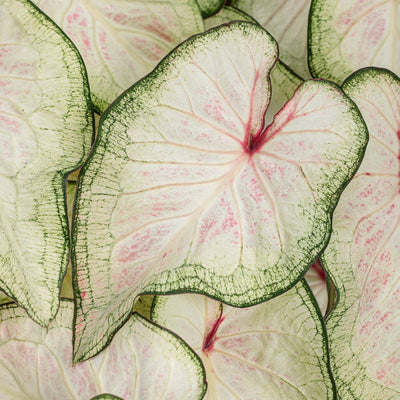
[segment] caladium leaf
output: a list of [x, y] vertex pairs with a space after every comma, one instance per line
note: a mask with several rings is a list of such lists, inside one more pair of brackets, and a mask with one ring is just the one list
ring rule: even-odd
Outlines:
[[[266, 124], [270, 124], [276, 114], [293, 95], [296, 90], [304, 81], [281, 61], [278, 59], [271, 72], [270, 76], [272, 93], [269, 105], [264, 118]], [[245, 13], [233, 7], [225, 6], [215, 15], [204, 20], [205, 29], [210, 29], [225, 23], [229, 23], [233, 21], [244, 21], [257, 23], [254, 19]]]
[[69, 235], [65, 199], [64, 179], [68, 172], [76, 168], [82, 163], [90, 148], [93, 134], [93, 117], [85, 69], [77, 50], [57, 26], [27, 0], [0, 0], [0, 73], [1, 77], [0, 92], [0, 288], [27, 310], [30, 316], [39, 323], [47, 325], [54, 316], [58, 308], [60, 288], [67, 266], [69, 254]]
[[201, 11], [201, 14], [203, 18], [205, 18], [209, 17], [214, 14], [215, 14], [220, 10], [223, 5], [225, 1], [226, 0], [197, 0], [198, 5]]
[[333, 370], [341, 399], [365, 400], [370, 399], [394, 399], [400, 396], [400, 351], [399, 347], [400, 339], [399, 301], [400, 287], [400, 253], [399, 249], [400, 233], [399, 159], [400, 107], [400, 79], [388, 71], [376, 69], [367, 69], [355, 73], [343, 84], [343, 89], [357, 104], [368, 126], [370, 137], [364, 159], [357, 173], [343, 193], [334, 214], [332, 237], [322, 259], [339, 293], [338, 303], [329, 316], [327, 322]]
[[310, 12], [309, 41], [309, 57], [310, 69], [313, 76], [332, 80], [340, 84], [352, 72], [360, 68], [370, 66], [385, 67], [400, 75], [400, 46], [399, 23], [400, 8], [397, 1], [389, 0], [313, 0]]
[[356, 107], [334, 84], [322, 81], [310, 81], [301, 86], [268, 127], [264, 127], [264, 114], [270, 98], [269, 72], [276, 61], [277, 50], [274, 41], [265, 30], [254, 24], [237, 22], [210, 30], [185, 42], [173, 52], [149, 75], [129, 90], [108, 108], [101, 121], [97, 145], [84, 169], [79, 183], [73, 234], [74, 246], [72, 254], [75, 271], [76, 318], [75, 347], [77, 360], [83, 359], [100, 351], [129, 315], [135, 298], [139, 293], [171, 293], [179, 291], [194, 291], [208, 294], [232, 305], [247, 306], [273, 297], [294, 285], [326, 245], [330, 233], [331, 213], [344, 186], [352, 176], [362, 156], [367, 139], [367, 131]]
[[40, 326], [27, 317], [22, 308], [15, 306], [1, 306], [0, 314], [0, 398], [12, 400], [90, 399], [106, 392], [116, 398], [143, 400], [141, 399], [188, 399], [199, 400], [206, 389], [203, 368], [199, 359], [183, 341], [135, 313], [118, 333], [106, 350], [97, 356], [82, 363], [72, 365], [72, 331], [73, 303], [68, 300], [62, 300], [58, 314], [47, 329]]
[[307, 36], [308, 16], [311, 3], [311, 0], [270, 0], [267, 2], [264, 0], [235, 0], [233, 5], [243, 11], [255, 18], [267, 31], [271, 33], [279, 45], [281, 60], [302, 77], [306, 79], [311, 77], [308, 67], [307, 60]]
[[152, 70], [161, 59], [178, 44], [189, 36], [204, 30], [201, 15], [196, 0], [135, 0], [131, 1], [119, 0], [110, 1], [106, 0], [34, 0], [34, 2], [62, 28], [75, 44], [81, 53], [87, 67], [93, 102], [97, 113], [102, 113], [109, 104], [122, 92]]
[[204, 399], [305, 399], [310, 400], [335, 399], [334, 385], [329, 366], [327, 342], [321, 314], [307, 285], [302, 281], [287, 292], [267, 302], [244, 309], [231, 307], [201, 295], [156, 296], [152, 316], [156, 322], [174, 331], [196, 352], [201, 359], [205, 368], [208, 389]]

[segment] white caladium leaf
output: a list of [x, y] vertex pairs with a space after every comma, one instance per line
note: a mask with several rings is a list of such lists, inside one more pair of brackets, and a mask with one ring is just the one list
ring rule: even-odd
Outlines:
[[175, 50], [149, 75], [122, 95], [104, 114], [100, 126], [97, 145], [84, 168], [79, 184], [73, 235], [74, 247], [72, 254], [76, 274], [75, 287], [77, 306], [75, 346], [77, 360], [97, 353], [128, 317], [136, 296], [141, 293], [171, 293], [179, 291], [195, 291], [205, 293], [232, 305], [247, 306], [273, 297], [292, 286], [305, 272], [327, 243], [331, 224], [331, 215], [340, 193], [359, 165], [367, 139], [367, 131], [356, 107], [334, 84], [322, 81], [310, 81], [301, 86], [267, 128], [263, 121], [270, 97], [269, 72], [275, 63], [277, 52], [275, 42], [265, 30], [254, 24], [234, 22], [190, 39]]
[[[269, 105], [264, 118], [266, 124], [270, 124], [276, 114], [293, 95], [296, 90], [304, 81], [298, 76], [281, 61], [278, 59], [271, 72], [270, 76], [272, 93]], [[257, 23], [253, 18], [241, 11], [233, 7], [225, 6], [215, 15], [204, 20], [205, 29], [210, 29], [219, 25], [233, 21], [243, 21]]]
[[[72, 334], [73, 302], [68, 300], [62, 300], [58, 314], [46, 330], [27, 317], [22, 308], [15, 306], [0, 306], [0, 398], [10, 400], [55, 400], [64, 399], [73, 400], [90, 399], [100, 394], [100, 399], [152, 399], [163, 400], [200, 399], [205, 391], [204, 371], [199, 359], [183, 341], [135, 313], [118, 333], [104, 352], [88, 361], [72, 365]], [[104, 397], [105, 392], [113, 397]]]
[[307, 285], [302, 281], [287, 292], [267, 302], [244, 309], [231, 307], [201, 295], [156, 296], [151, 317], [158, 323], [174, 331], [196, 352], [203, 362], [208, 387], [205, 399], [285, 399], [318, 400], [335, 398], [334, 384], [329, 367], [326, 333], [323, 326], [322, 317]]
[[201, 11], [202, 17], [205, 18], [209, 17], [212, 15], [217, 13], [221, 8], [224, 4], [225, 0], [197, 0], [198, 5]]
[[400, 395], [400, 323], [399, 312], [400, 290], [400, 225], [399, 164], [400, 100], [400, 80], [389, 71], [376, 69], [366, 69], [355, 73], [343, 84], [343, 89], [357, 104], [368, 126], [370, 137], [364, 159], [357, 173], [343, 193], [334, 214], [332, 237], [323, 256], [323, 262], [338, 290], [338, 302], [328, 318], [327, 322], [333, 370], [341, 399], [367, 400], [372, 399], [397, 399]]
[[306, 79], [311, 77], [308, 67], [307, 58], [307, 36], [308, 16], [311, 3], [311, 0], [235, 0], [233, 5], [243, 11], [255, 18], [261, 25], [271, 33], [279, 45], [281, 60], [302, 77]]
[[75, 44], [81, 53], [88, 72], [93, 102], [97, 112], [102, 113], [109, 104], [122, 92], [152, 70], [161, 59], [178, 44], [189, 36], [204, 30], [201, 15], [196, 0], [135, 0], [131, 1], [121, 0], [115, 0], [111, 2], [107, 0], [34, 0], [34, 2], [62, 28]]
[[310, 12], [309, 41], [309, 55], [310, 69], [313, 76], [332, 80], [340, 84], [349, 74], [358, 69], [369, 66], [385, 67], [400, 75], [400, 35], [399, 31], [400, 11], [399, 2], [394, 0], [313, 0]]
[[0, 94], [0, 288], [24, 307], [32, 318], [39, 323], [47, 325], [54, 316], [58, 307], [61, 283], [67, 267], [69, 252], [69, 235], [65, 199], [65, 176], [82, 163], [90, 148], [93, 134], [93, 118], [85, 68], [75, 47], [57, 26], [27, 0], [0, 0], [0, 73], [1, 77]]
[[322, 315], [325, 315], [327, 310], [328, 304], [328, 295], [327, 284], [326, 280], [325, 273], [321, 264], [320, 259], [317, 259], [306, 273], [304, 277], [312, 292], [318, 304], [321, 311]]

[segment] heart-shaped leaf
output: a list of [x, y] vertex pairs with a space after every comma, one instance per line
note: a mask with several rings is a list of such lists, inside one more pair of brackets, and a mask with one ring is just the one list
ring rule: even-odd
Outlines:
[[81, 164], [89, 151], [93, 134], [93, 117], [85, 69], [77, 50], [57, 26], [27, 0], [0, 0], [0, 9], [0, 164], [0, 288], [24, 307], [32, 318], [39, 323], [47, 325], [54, 316], [58, 307], [61, 284], [67, 267], [69, 254], [69, 235], [65, 201], [65, 191], [64, 180], [66, 175]]
[[96, 112], [102, 113], [109, 104], [122, 92], [152, 70], [161, 59], [178, 44], [189, 36], [204, 30], [201, 15], [196, 0], [136, 0], [132, 1], [120, 0], [73, 0], [69, 1], [59, 0], [34, 0], [34, 2], [62, 28], [75, 44], [81, 53], [87, 67], [93, 102], [95, 106]]
[[313, 76], [332, 80], [340, 84], [352, 72], [360, 68], [370, 66], [385, 67], [400, 75], [400, 45], [399, 22], [399, 1], [387, 0], [313, 0], [310, 12], [309, 39], [309, 55], [310, 69]]
[[363, 153], [367, 138], [366, 128], [354, 104], [333, 84], [321, 81], [310, 81], [301, 86], [268, 127], [264, 127], [264, 115], [270, 99], [269, 72], [275, 63], [277, 51], [274, 41], [266, 31], [254, 24], [236, 22], [210, 30], [185, 42], [173, 52], [149, 75], [129, 90], [108, 108], [101, 121], [97, 145], [84, 169], [78, 188], [73, 236], [75, 244], [72, 255], [76, 273], [75, 290], [77, 305], [75, 344], [76, 356], [79, 360], [97, 353], [128, 317], [136, 296], [141, 293], [171, 293], [179, 291], [194, 291], [208, 294], [232, 305], [247, 306], [277, 295], [295, 284], [326, 245], [330, 233], [331, 215], [340, 193], [357, 168]]
[[327, 320], [332, 366], [341, 399], [365, 400], [374, 399], [394, 399], [400, 397], [400, 323], [399, 312], [400, 290], [400, 231], [399, 158], [400, 140], [400, 79], [388, 71], [376, 69], [366, 69], [352, 75], [343, 85], [343, 89], [357, 104], [368, 126], [370, 137], [364, 159], [357, 173], [343, 193], [334, 213], [331, 239], [322, 260], [339, 292], [338, 302]]
[[[182, 340], [141, 317], [135, 313], [118, 333], [106, 350], [97, 356], [84, 362], [72, 365], [72, 331], [73, 303], [68, 300], [62, 300], [58, 314], [47, 329], [38, 325], [28, 318], [23, 310], [15, 305], [0, 307], [0, 399], [21, 400], [55, 400], [64, 399], [73, 400], [90, 399], [98, 395], [97, 399], [157, 399], [162, 400], [201, 399], [206, 387], [204, 380], [204, 371], [199, 359]], [[103, 393], [113, 394], [107, 397]]]
[[279, 45], [281, 59], [284, 62], [299, 75], [306, 79], [311, 77], [308, 69], [307, 58], [307, 36], [308, 16], [311, 0], [270, 0], [267, 2], [264, 0], [237, 0], [232, 4], [236, 7], [250, 15], [254, 18], [266, 29], [271, 33]]
[[326, 334], [323, 325], [322, 318], [310, 290], [303, 280], [287, 292], [267, 302], [244, 309], [231, 307], [201, 295], [156, 296], [152, 316], [157, 323], [174, 331], [198, 354], [204, 365], [208, 387], [205, 399], [285, 399], [318, 400], [335, 398], [334, 384], [329, 368]]

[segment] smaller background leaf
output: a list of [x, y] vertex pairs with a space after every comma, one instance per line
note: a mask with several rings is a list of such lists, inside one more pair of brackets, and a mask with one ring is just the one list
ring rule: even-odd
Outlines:
[[194, 349], [201, 359], [205, 368], [208, 387], [205, 399], [239, 399], [243, 400], [280, 399], [318, 400], [335, 398], [335, 389], [329, 366], [326, 335], [321, 316], [314, 299], [307, 285], [302, 281], [287, 292], [266, 302], [245, 309], [233, 308], [201, 295], [156, 296], [151, 317], [158, 323], [176, 332]]

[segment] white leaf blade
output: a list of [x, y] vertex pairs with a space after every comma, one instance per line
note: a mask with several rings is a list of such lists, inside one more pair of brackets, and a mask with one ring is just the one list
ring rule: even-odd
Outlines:
[[67, 300], [63, 300], [56, 318], [47, 329], [41, 327], [28, 318], [22, 309], [16, 306], [0, 307], [0, 362], [2, 366], [0, 370], [0, 397], [10, 399], [40, 399], [47, 400], [64, 398], [73, 399], [92, 398], [106, 392], [117, 397], [97, 397], [95, 398], [168, 399], [200, 399], [205, 389], [202, 365], [186, 344], [171, 334], [136, 314], [135, 313], [103, 353], [87, 361], [72, 365], [72, 333], [71, 326], [73, 311], [73, 303]]
[[4, 1], [0, 3], [2, 25], [0, 29], [2, 84], [0, 90], [1, 103], [0, 122], [0, 140], [2, 144], [0, 167], [0, 180], [2, 184], [0, 213], [1, 261], [0, 284], [3, 290], [26, 309], [30, 316], [43, 325], [47, 325], [57, 312], [61, 282], [68, 263], [69, 239], [65, 200], [64, 176], [81, 164], [90, 148], [93, 132], [93, 118], [85, 69], [77, 51], [59, 29], [28, 1]]

